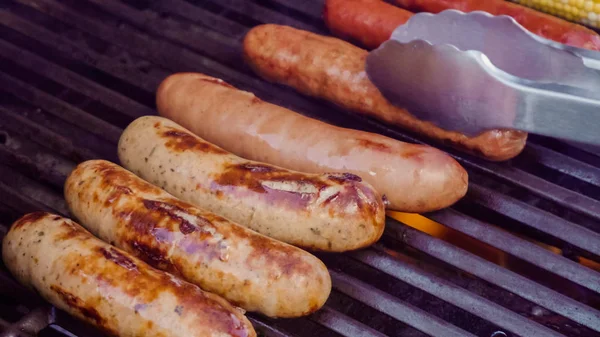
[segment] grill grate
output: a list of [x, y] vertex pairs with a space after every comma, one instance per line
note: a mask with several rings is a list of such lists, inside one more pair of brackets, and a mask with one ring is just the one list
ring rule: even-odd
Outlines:
[[[257, 330], [265, 336], [535, 336], [600, 336], [600, 273], [588, 265], [600, 262], [600, 156], [583, 148], [533, 135], [524, 153], [509, 163], [493, 164], [447, 149], [470, 171], [471, 183], [467, 198], [452, 208], [425, 215], [442, 224], [447, 232], [469, 240], [457, 241], [449, 237], [435, 237], [390, 218], [382, 241], [367, 250], [340, 255], [320, 254], [331, 270], [335, 288], [324, 309], [306, 318], [273, 320], [257, 315], [249, 315]], [[113, 0], [5, 0], [0, 3], [0, 237], [21, 213], [42, 209], [68, 215], [61, 187], [70, 170], [80, 161], [96, 157], [116, 161], [116, 144], [123, 127], [136, 117], [154, 113], [154, 90], [166, 75], [180, 71], [197, 71], [221, 78], [268, 101], [338, 125], [378, 132], [404, 141], [423, 142], [416, 137], [402, 133], [369, 119], [361, 118], [257, 78], [241, 61], [240, 41], [249, 28], [260, 23], [280, 23], [324, 34], [328, 33], [320, 20], [321, 1], [267, 0], [157, 0], [153, 1]], [[0, 337], [101, 336], [92, 328], [51, 307], [13, 281], [2, 266], [0, 273]], [[503, 264], [474, 248], [472, 242], [494, 253], [506, 252]]]

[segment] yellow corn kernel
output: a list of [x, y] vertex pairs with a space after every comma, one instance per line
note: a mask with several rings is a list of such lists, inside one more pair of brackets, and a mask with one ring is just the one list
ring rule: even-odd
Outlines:
[[513, 2], [559, 17], [575, 22], [587, 25], [596, 28], [600, 28], [600, 0], [512, 0]]

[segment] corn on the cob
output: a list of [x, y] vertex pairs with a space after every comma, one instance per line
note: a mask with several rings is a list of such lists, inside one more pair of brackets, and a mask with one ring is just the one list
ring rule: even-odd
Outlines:
[[559, 17], [575, 22], [590, 26], [591, 27], [600, 28], [600, 0], [512, 0], [512, 1], [541, 11]]

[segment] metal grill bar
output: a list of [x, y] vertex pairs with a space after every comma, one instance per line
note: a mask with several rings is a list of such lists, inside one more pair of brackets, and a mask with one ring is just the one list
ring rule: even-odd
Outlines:
[[600, 187], [600, 168], [594, 166], [536, 144], [529, 144], [524, 153], [535, 159], [536, 163], [540, 164], [557, 171], [576, 178], [598, 187]]
[[466, 337], [475, 336], [470, 333], [454, 326], [438, 318], [408, 304], [399, 301], [391, 296], [354, 278], [335, 271], [330, 271], [335, 289], [372, 307], [377, 310], [432, 336], [457, 337]]
[[324, 326], [345, 336], [368, 337], [384, 337], [385, 335], [374, 330], [369, 327], [350, 318], [326, 306], [310, 317], [315, 321]]
[[91, 49], [82, 48], [70, 40], [56, 34], [48, 30], [18, 17], [7, 11], [0, 9], [0, 23], [30, 38], [43, 45], [48, 50], [56, 49], [64, 55], [68, 55], [73, 61], [82, 63], [90, 68], [95, 67], [108, 74], [137, 88], [143, 89], [150, 95], [158, 86], [162, 78], [168, 73], [164, 71], [157, 74], [138, 71], [133, 72], [131, 67], [125, 69], [121, 66], [115, 63], [113, 59], [108, 59]]
[[364, 251], [351, 254], [353, 258], [388, 274], [394, 277], [457, 306], [473, 314], [478, 316], [521, 336], [554, 336], [558, 337], [562, 335], [527, 319], [504, 308], [486, 299], [476, 295], [447, 281], [387, 255], [382, 247], [376, 247], [376, 251]]
[[112, 143], [117, 143], [122, 130], [89, 114], [82, 110], [69, 105], [64, 102], [41, 91], [11, 76], [4, 73], [0, 73], [0, 82], [3, 86], [4, 90], [29, 103], [44, 107], [47, 111], [60, 118], [66, 121], [77, 121], [79, 126], [83, 126], [87, 131], [103, 137]]
[[[386, 224], [386, 234], [451, 265], [468, 272], [554, 312], [558, 313], [595, 331], [600, 332], [600, 312], [592, 308], [538, 284], [517, 274], [505, 269], [441, 240], [418, 231], [390, 218]], [[400, 277], [400, 271], [386, 269], [387, 265], [377, 265], [377, 268], [392, 273], [396, 277]], [[404, 268], [402, 272], [407, 272]]]
[[429, 215], [428, 217], [443, 224], [488, 244], [512, 255], [520, 258], [553, 273], [598, 293], [600, 293], [600, 274], [579, 264], [564, 258], [538, 246], [487, 224], [468, 217], [453, 210], [444, 210]]
[[495, 193], [491, 190], [471, 183], [468, 194], [470, 200], [487, 208], [502, 214], [510, 218], [521, 222], [525, 225], [546, 233], [594, 254], [600, 257], [600, 235], [597, 233], [573, 223], [547, 212], [542, 211], [525, 203], [509, 197], [503, 194]]
[[[259, 23], [274, 23], [288, 25], [292, 25], [299, 28], [311, 31], [315, 31], [315, 28], [300, 21], [293, 18], [284, 16], [277, 12], [270, 10], [255, 3], [242, 0], [221, 0], [213, 3], [228, 10], [236, 13], [240, 15], [248, 16]], [[191, 1], [191, 2], [205, 5], [211, 1]]]
[[132, 118], [136, 118], [144, 115], [155, 114], [153, 110], [117, 93], [95, 83], [68, 70], [59, 67], [31, 53], [18, 48], [6, 42], [0, 41], [0, 55], [36, 72], [38, 74], [54, 80], [58, 83], [66, 87], [79, 92], [91, 98], [98, 100], [102, 100], [112, 108]]
[[162, 13], [167, 13], [179, 16], [204, 27], [209, 27], [214, 30], [228, 36], [242, 36], [245, 31], [247, 30], [246, 27], [234, 21], [224, 20], [223, 16], [214, 14], [198, 6], [195, 6], [190, 3], [183, 0], [165, 0], [167, 1], [153, 2], [149, 4], [155, 11]]
[[86, 148], [77, 147], [67, 138], [56, 134], [45, 128], [20, 115], [14, 113], [0, 106], [0, 117], [2, 120], [4, 126], [30, 139], [34, 139], [40, 144], [45, 145], [49, 145], [60, 154], [67, 157], [75, 158], [80, 161], [99, 157]]

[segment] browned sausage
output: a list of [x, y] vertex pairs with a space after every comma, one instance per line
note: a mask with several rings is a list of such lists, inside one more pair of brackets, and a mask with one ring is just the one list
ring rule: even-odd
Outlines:
[[456, 9], [464, 12], [479, 11], [484, 11], [496, 15], [507, 15], [512, 17], [524, 27], [533, 33], [538, 35], [561, 43], [583, 48], [594, 50], [600, 50], [600, 36], [592, 30], [548, 14], [543, 13], [530, 8], [507, 1], [501, 0], [394, 0], [397, 4], [410, 10], [432, 12], [437, 13], [447, 9]]
[[385, 224], [385, 208], [381, 195], [357, 176], [347, 173], [310, 174], [287, 170], [279, 167], [238, 157], [204, 140], [172, 121], [159, 116], [145, 116], [137, 119], [126, 128], [119, 141], [119, 157], [123, 165], [142, 178], [163, 188], [178, 198], [252, 229], [264, 235], [301, 247], [336, 252], [358, 249], [371, 245], [381, 237]]
[[449, 206], [463, 196], [467, 189], [467, 173], [456, 161], [446, 154], [431, 147], [406, 143], [376, 134], [337, 127], [299, 114], [279, 106], [262, 101], [251, 93], [239, 90], [218, 79], [201, 74], [183, 73], [173, 75], [163, 81], [157, 93], [157, 104], [160, 114], [176, 121], [205, 139], [245, 158], [269, 163], [303, 172], [350, 172], [366, 180], [389, 199], [389, 208], [407, 212], [426, 212]]
[[494, 161], [508, 160], [523, 151], [527, 136], [524, 132], [504, 130], [491, 130], [472, 138], [460, 133], [442, 129], [430, 123], [417, 119], [406, 110], [395, 106], [386, 100], [375, 86], [368, 78], [365, 71], [365, 62], [368, 52], [336, 38], [323, 36], [285, 26], [268, 24], [255, 27], [248, 32], [244, 40], [244, 56], [248, 64], [260, 75], [268, 80], [288, 85], [305, 94], [328, 100], [342, 107], [355, 112], [382, 120], [428, 137], [440, 143], [445, 143]]
[[394, 29], [403, 24], [414, 14], [380, 0], [326, 0], [323, 11], [323, 18], [326, 24], [332, 33], [337, 36], [359, 42], [362, 45], [370, 49], [376, 48], [382, 43], [389, 39]]
[[70, 175], [65, 184], [65, 197], [70, 210], [86, 228], [102, 239], [133, 254], [154, 266], [180, 276], [206, 290], [220, 295], [247, 310], [260, 312], [272, 317], [294, 317], [308, 314], [317, 310], [324, 304], [331, 290], [331, 280], [325, 265], [314, 256], [296, 247], [271, 239], [209, 212], [203, 211], [179, 200], [157, 187], [145, 181], [117, 165], [103, 160], [92, 160], [80, 164]]
[[99, 240], [73, 221], [50, 213], [38, 212], [25, 215], [14, 223], [2, 243], [2, 254], [5, 265], [22, 284], [37, 291], [44, 298], [59, 308], [103, 330], [112, 336], [129, 337], [203, 337], [207, 336], [218, 337], [230, 336], [243, 337], [256, 336], [251, 324], [241, 312], [219, 296], [202, 291], [199, 287], [178, 279], [164, 272], [152, 268], [145, 263], [129, 254]]

